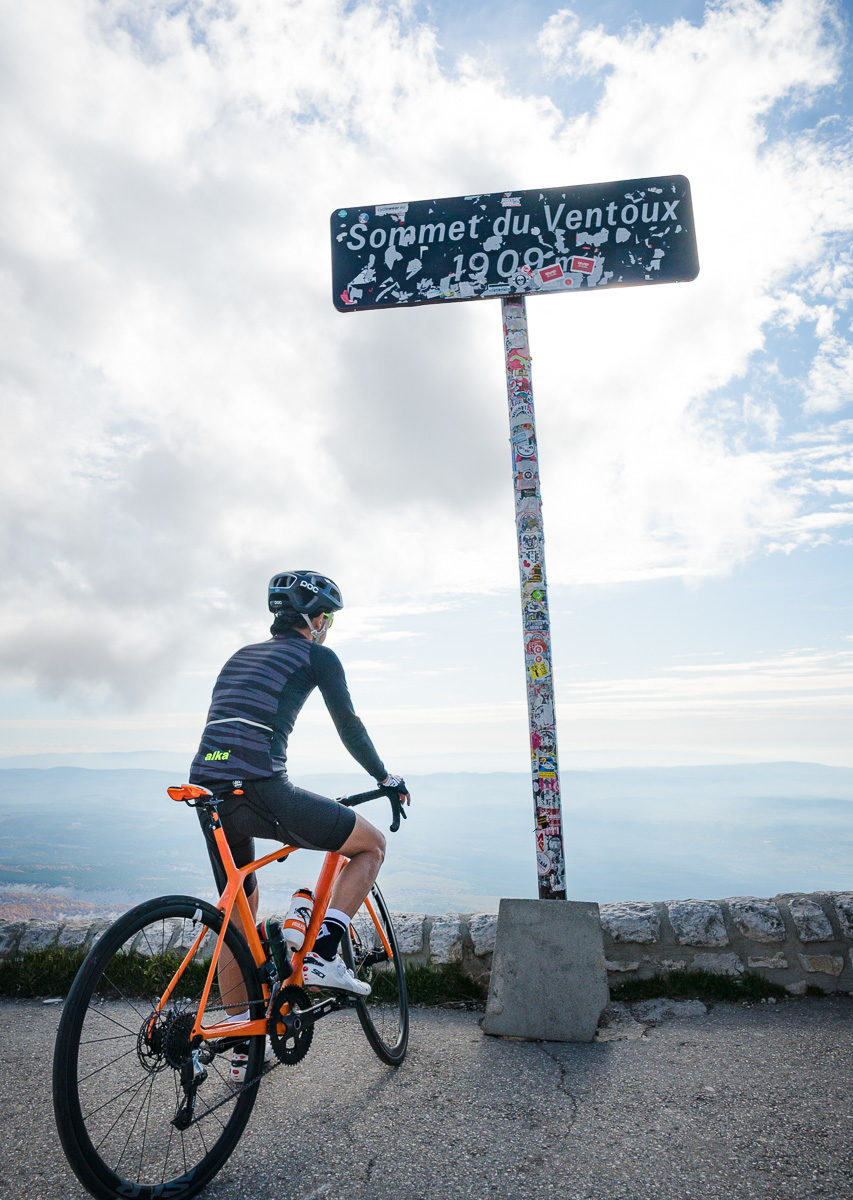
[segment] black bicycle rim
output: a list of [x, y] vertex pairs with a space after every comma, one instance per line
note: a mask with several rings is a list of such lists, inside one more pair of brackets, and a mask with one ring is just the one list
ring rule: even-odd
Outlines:
[[409, 1027], [408, 1002], [404, 968], [391, 918], [379, 888], [374, 886], [371, 893], [373, 908], [392, 953], [390, 962], [379, 933], [366, 907], [362, 906], [352, 920], [349, 937], [343, 939], [342, 950], [345, 959], [358, 978], [371, 984], [371, 996], [358, 999], [356, 1007], [360, 1023], [371, 1046], [381, 1059], [391, 1065], [399, 1065], [406, 1055]]
[[[244, 1086], [230, 1082], [231, 1046], [201, 1064], [208, 1075], [197, 1087], [192, 1119], [184, 1130], [172, 1123], [187, 1098], [181, 1080], [191, 1056], [189, 1034], [223, 915], [210, 905], [190, 897], [173, 896], [147, 902], [130, 911], [106, 931], [82, 965], [65, 1003], [57, 1034], [53, 1076], [54, 1109], [62, 1146], [79, 1180], [99, 1200], [130, 1196], [145, 1200], [166, 1196], [173, 1200], [185, 1200], [207, 1184], [237, 1144], [254, 1104], [263, 1063], [264, 1037], [251, 1038], [242, 1048], [248, 1055]], [[240, 933], [231, 925], [226, 934], [253, 1016], [263, 1012], [262, 990], [249, 949]], [[205, 1024], [226, 1019], [227, 1006], [233, 1010], [239, 993], [223, 996], [215, 978], [205, 1011]], [[200, 947], [160, 1014], [156, 1012], [160, 996], [200, 932], [204, 934]], [[214, 1048], [201, 1044], [202, 1059]]]

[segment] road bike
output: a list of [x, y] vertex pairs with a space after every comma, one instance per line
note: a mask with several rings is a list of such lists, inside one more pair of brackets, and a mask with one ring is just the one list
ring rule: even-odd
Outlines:
[[[273, 936], [262, 941], [242, 887], [248, 874], [288, 858], [297, 848], [286, 844], [244, 867], [236, 867], [218, 815], [218, 799], [204, 788], [187, 785], [167, 789], [171, 797], [195, 809], [212, 854], [221, 861], [225, 884], [216, 906], [194, 897], [177, 895], [152, 899], [130, 910], [104, 932], [81, 966], [66, 999], [57, 1032], [53, 1070], [54, 1112], [63, 1149], [79, 1181], [98, 1200], [183, 1200], [201, 1190], [223, 1166], [246, 1127], [262, 1078], [281, 1065], [297, 1064], [308, 1053], [317, 1021], [341, 1010], [354, 1008], [371, 1047], [384, 1062], [397, 1067], [405, 1057], [408, 1040], [408, 1002], [403, 965], [387, 905], [376, 885], [352, 921], [340, 948], [346, 964], [373, 989], [368, 997], [303, 989], [302, 965], [320, 930], [335, 882], [347, 859], [327, 852], [317, 880], [314, 906], [302, 948], [294, 951]], [[348, 808], [384, 795], [391, 800], [394, 832], [403, 814], [399, 791], [380, 788], [338, 800]], [[244, 1082], [232, 1082], [229, 1063], [236, 1049], [247, 1054]], [[275, 1060], [264, 1062], [268, 1037]], [[227, 1020], [248, 1010], [249, 1020]]]

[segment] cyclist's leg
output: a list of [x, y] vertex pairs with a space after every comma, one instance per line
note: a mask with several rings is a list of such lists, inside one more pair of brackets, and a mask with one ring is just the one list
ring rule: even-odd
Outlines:
[[353, 831], [338, 851], [349, 859], [335, 883], [329, 906], [353, 917], [374, 884], [385, 855], [385, 836], [359, 814], [354, 814], [356, 821]]
[[[220, 954], [217, 970], [219, 986], [222, 994], [233, 998], [233, 1003], [228, 1006], [229, 1015], [238, 1015], [244, 1012], [248, 1003], [242, 981], [241, 970], [228, 946], [223, 944]], [[257, 916], [259, 890], [256, 883], [254, 890], [247, 894], [247, 901], [254, 920]], [[242, 920], [235, 906], [232, 915], [232, 921], [246, 936]], [[254, 878], [254, 873], [246, 881]]]
[[369, 891], [384, 860], [385, 842], [383, 834], [360, 815], [330, 799], [296, 786], [282, 775], [244, 783], [246, 799], [264, 804], [278, 824], [278, 836], [291, 843], [310, 849], [337, 852], [350, 859], [341, 872], [331, 896], [330, 907], [352, 917]]
[[243, 781], [245, 800], [269, 813], [278, 831], [273, 835], [291, 844], [311, 849], [340, 853], [349, 859], [335, 884], [322, 927], [304, 962], [304, 979], [308, 986], [339, 988], [362, 996], [370, 993], [370, 985], [348, 971], [338, 955], [342, 939], [346, 938], [351, 920], [369, 891], [384, 859], [385, 841], [382, 834], [352, 810], [330, 799], [295, 787], [283, 774], [254, 781]]
[[[220, 808], [221, 821], [236, 866], [242, 867], [255, 859], [254, 837], [247, 830], [247, 822], [236, 797], [230, 797], [222, 801]], [[228, 1005], [229, 1015], [241, 1015], [245, 1010], [247, 1003], [240, 970], [229, 948], [223, 944], [217, 969], [220, 991], [234, 1001]], [[253, 919], [257, 916], [259, 894], [256, 877], [253, 872], [245, 880], [244, 889]], [[208, 849], [217, 887], [221, 893], [227, 881], [214, 842]], [[242, 918], [235, 907], [232, 914], [232, 920], [237, 928], [245, 935]], [[259, 836], [268, 836], [266, 829], [259, 829]]]

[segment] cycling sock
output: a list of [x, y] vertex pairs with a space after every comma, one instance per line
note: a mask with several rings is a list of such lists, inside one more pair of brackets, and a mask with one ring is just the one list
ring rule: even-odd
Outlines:
[[328, 909], [323, 924], [314, 946], [314, 952], [327, 961], [333, 960], [337, 953], [342, 939], [350, 923], [351, 917], [340, 910]]
[[229, 1014], [226, 1019], [227, 1022], [234, 1023], [248, 1021], [250, 1018], [250, 1012], [248, 1008], [243, 1011], [244, 1012], [233, 1014]]

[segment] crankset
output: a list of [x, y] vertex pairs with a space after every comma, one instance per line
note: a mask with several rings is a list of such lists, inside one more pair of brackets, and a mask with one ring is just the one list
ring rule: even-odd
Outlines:
[[292, 1065], [302, 1060], [308, 1052], [313, 1038], [314, 1020], [310, 998], [302, 988], [292, 985], [280, 989], [272, 1003], [268, 1018], [268, 1033], [273, 1050], [280, 1063]]

